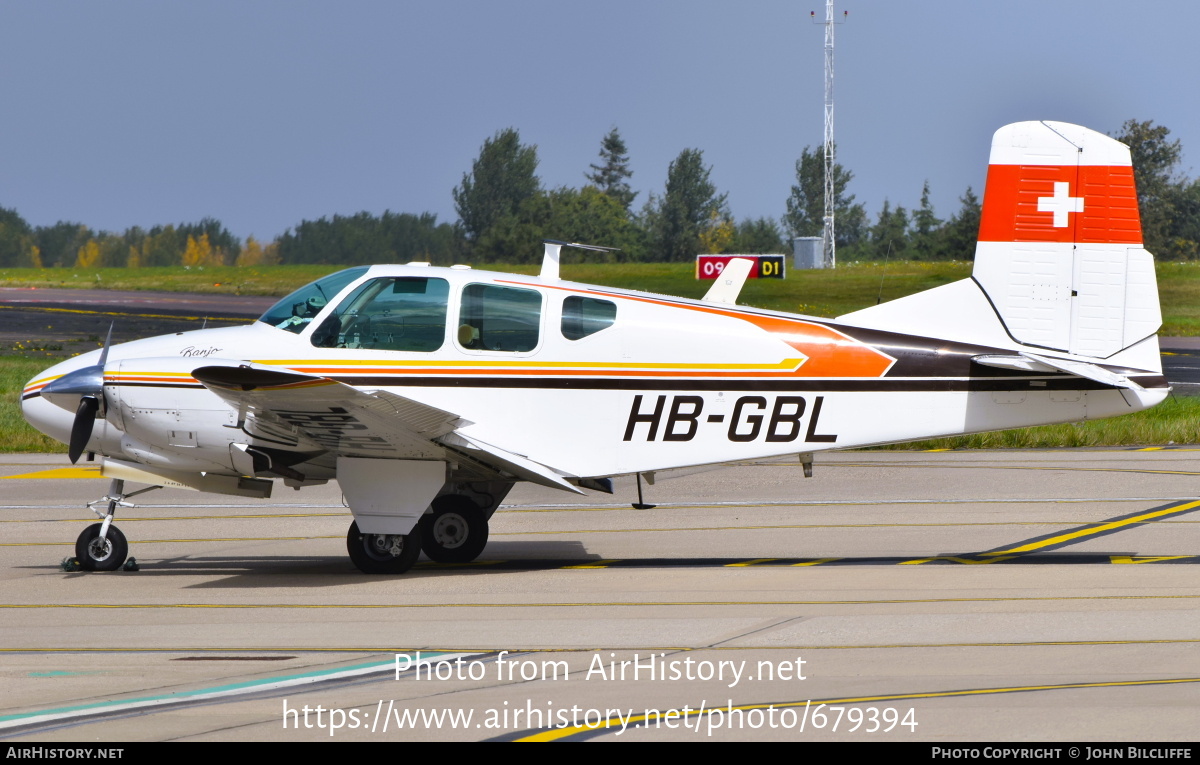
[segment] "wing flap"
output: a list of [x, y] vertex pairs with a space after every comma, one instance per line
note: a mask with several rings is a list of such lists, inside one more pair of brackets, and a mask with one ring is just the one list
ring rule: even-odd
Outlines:
[[462, 450], [473, 458], [482, 462], [502, 469], [521, 479], [552, 488], [556, 488], [579, 494], [584, 492], [566, 481], [564, 477], [548, 467], [520, 455], [515, 454], [459, 433], [451, 433], [440, 440], [447, 445]]
[[360, 392], [365, 398], [364, 405], [380, 416], [398, 419], [405, 424], [406, 428], [429, 439], [434, 439], [458, 429], [474, 424], [454, 414], [384, 390], [366, 390]]

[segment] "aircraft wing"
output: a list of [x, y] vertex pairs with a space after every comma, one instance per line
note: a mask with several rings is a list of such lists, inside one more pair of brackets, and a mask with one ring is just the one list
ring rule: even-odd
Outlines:
[[268, 366], [250, 364], [235, 366], [205, 366], [192, 371], [194, 378], [240, 413], [239, 419], [251, 418], [291, 433], [298, 439], [297, 447], [318, 449], [345, 456], [393, 459], [459, 460], [463, 455], [489, 469], [551, 487], [578, 492], [562, 475], [549, 467], [456, 432], [472, 423], [455, 414], [382, 390], [363, 390], [323, 377], [301, 374]]
[[457, 433], [451, 433], [444, 437], [443, 442], [482, 462], [501, 469], [519, 478], [538, 484], [582, 494], [581, 490], [566, 481], [561, 475], [541, 464], [486, 443]]

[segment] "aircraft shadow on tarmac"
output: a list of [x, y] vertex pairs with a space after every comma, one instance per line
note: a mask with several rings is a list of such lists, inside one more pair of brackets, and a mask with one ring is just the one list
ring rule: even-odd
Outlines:
[[[1077, 565], [1161, 563], [1200, 564], [1200, 555], [1157, 555], [1131, 551], [1109, 552], [1062, 552], [1063, 548], [1164, 520], [1177, 518], [1200, 510], [1200, 501], [1176, 501], [1160, 506], [1052, 532], [983, 551], [914, 555], [753, 558], [737, 557], [668, 557], [607, 559], [588, 552], [580, 540], [492, 541], [478, 560], [463, 564], [442, 564], [422, 559], [404, 578], [435, 576], [483, 574], [493, 571], [537, 571], [583, 569], [713, 568], [928, 565]], [[140, 576], [226, 575], [223, 579], [187, 585], [192, 588], [284, 587], [288, 588], [345, 586], [370, 581], [391, 581], [396, 578], [361, 574], [341, 556], [256, 556], [252, 558], [196, 555], [163, 559], [141, 558]], [[95, 574], [67, 573], [70, 577]]]
[[[482, 558], [470, 564], [444, 564], [422, 561], [401, 578], [361, 574], [339, 556], [303, 557], [208, 558], [202, 557], [168, 561], [146, 560], [138, 573], [115, 572], [107, 575], [150, 577], [207, 575], [225, 578], [188, 585], [184, 589], [297, 588], [338, 587], [372, 582], [407, 581], [418, 577], [484, 575], [490, 572], [522, 572], [593, 569], [738, 568], [771, 568], [831, 566], [1001, 565], [1200, 564], [1200, 555], [1151, 555], [1128, 552], [1039, 553], [1008, 556], [991, 556], [975, 553], [944, 553], [926, 556], [878, 556], [822, 558], [638, 558], [601, 560], [596, 557], [495, 559]], [[96, 575], [80, 572], [65, 574], [68, 578]]]
[[[714, 557], [601, 559], [595, 556], [494, 558], [486, 555], [471, 564], [441, 564], [422, 560], [404, 576], [404, 580], [421, 577], [479, 575], [495, 571], [524, 572], [559, 570], [698, 568], [768, 568], [830, 566], [961, 565], [1083, 565], [1164, 563], [1175, 564], [1200, 564], [1200, 555], [1156, 555], [1126, 551], [1115, 552], [1041, 552], [1010, 555], [978, 552], [956, 552], [922, 556], [914, 555], [810, 558], [758, 558]], [[339, 556], [214, 557], [201, 556], [166, 560], [143, 559], [138, 573], [113, 572], [111, 576], [225, 576], [219, 580], [187, 585], [186, 589], [224, 589], [248, 587], [312, 588], [357, 585], [368, 582], [399, 581], [397, 577], [375, 576], [360, 573]], [[95, 576], [81, 572], [65, 574], [69, 577]]]

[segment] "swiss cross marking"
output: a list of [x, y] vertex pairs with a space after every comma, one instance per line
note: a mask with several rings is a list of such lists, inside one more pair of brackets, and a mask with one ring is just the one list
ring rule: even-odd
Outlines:
[[1084, 199], [1080, 197], [1070, 197], [1069, 182], [1054, 182], [1054, 193], [1052, 197], [1038, 197], [1038, 210], [1042, 212], [1053, 212], [1053, 227], [1058, 228], [1068, 227], [1068, 214], [1074, 212], [1079, 213], [1084, 211]]

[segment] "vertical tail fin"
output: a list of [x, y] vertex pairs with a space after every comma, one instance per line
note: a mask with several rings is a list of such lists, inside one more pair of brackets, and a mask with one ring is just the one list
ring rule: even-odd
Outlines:
[[1106, 358], [1154, 334], [1162, 324], [1152, 256], [1143, 247], [1132, 166], [1128, 147], [1102, 134], [1076, 125], [1053, 122], [1022, 122], [999, 129], [993, 139], [973, 275], [1010, 335], [1021, 344], [1093, 358]]

